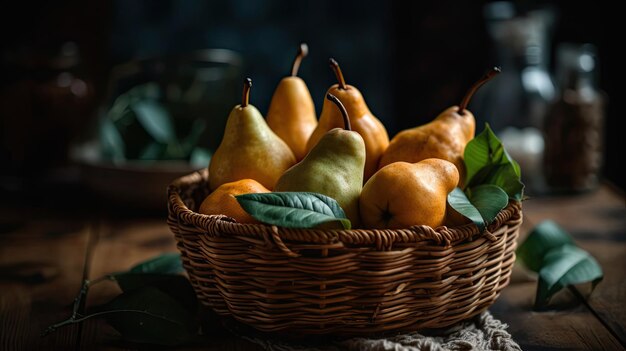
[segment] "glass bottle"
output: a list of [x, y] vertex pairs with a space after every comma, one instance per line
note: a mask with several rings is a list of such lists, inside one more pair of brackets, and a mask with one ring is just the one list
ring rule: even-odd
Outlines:
[[549, 71], [550, 35], [554, 17], [554, 10], [549, 7], [539, 8], [521, 12], [513, 2], [499, 1], [486, 4], [484, 11], [488, 31], [492, 39], [496, 64], [501, 66], [502, 74], [480, 90], [470, 108], [477, 119], [477, 131], [487, 122], [502, 141], [510, 155], [521, 165], [522, 179], [526, 186], [526, 192], [532, 196], [544, 192], [542, 168], [542, 158], [544, 150], [544, 143], [542, 131], [543, 122], [549, 106], [555, 95], [555, 87]]
[[550, 108], [544, 124], [545, 145], [544, 162], [545, 180], [551, 191], [562, 192], [578, 192], [594, 189], [598, 184], [603, 156], [604, 139], [603, 134], [605, 97], [597, 88], [597, 57], [595, 47], [589, 44], [577, 44], [565, 43], [557, 47], [557, 76], [559, 84], [559, 93]]

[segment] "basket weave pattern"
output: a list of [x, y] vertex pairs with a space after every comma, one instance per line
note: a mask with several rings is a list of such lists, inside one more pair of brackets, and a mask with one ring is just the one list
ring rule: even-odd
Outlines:
[[221, 315], [234, 317], [238, 321], [265, 332], [288, 332], [299, 335], [321, 334], [356, 335], [445, 327], [478, 314], [489, 307], [508, 283], [515, 256], [516, 240], [522, 220], [521, 205], [512, 201], [482, 235], [473, 224], [454, 228], [417, 226], [402, 230], [335, 230], [289, 229], [266, 225], [239, 224], [224, 216], [208, 216], [193, 212], [208, 193], [208, 173], [206, 169], [174, 181], [168, 189], [168, 223], [176, 238], [186, 271], [200, 301]]

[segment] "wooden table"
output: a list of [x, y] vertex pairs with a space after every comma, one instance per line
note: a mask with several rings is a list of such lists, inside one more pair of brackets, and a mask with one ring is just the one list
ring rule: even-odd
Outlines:
[[[116, 210], [98, 203], [98, 199], [90, 197], [80, 188], [50, 190], [46, 188], [28, 194], [14, 193], [3, 194], [0, 204], [0, 350], [73, 349], [102, 350], [134, 349], [138, 346], [119, 342], [116, 332], [101, 321], [93, 319], [82, 324], [65, 327], [43, 338], [39, 335], [49, 325], [69, 317], [73, 298], [78, 294], [84, 274], [92, 278], [116, 271], [122, 271], [139, 262], [163, 252], [176, 251], [174, 240], [165, 223], [165, 213], [154, 215], [131, 215], [134, 211]], [[585, 350], [622, 350], [626, 348], [626, 284], [624, 273], [626, 266], [626, 209], [624, 197], [605, 185], [593, 192], [572, 196], [530, 198], [524, 204], [523, 238], [533, 226], [545, 219], [553, 219], [571, 233], [579, 245], [594, 255], [604, 270], [606, 276], [587, 300], [581, 298], [588, 293], [584, 288], [566, 290], [555, 298], [551, 310], [538, 312], [532, 310], [536, 281], [517, 264], [512, 281], [490, 310], [498, 318], [509, 325], [509, 331], [524, 350], [578, 349]], [[230, 335], [226, 332], [219, 332], [205, 342], [180, 349], [227, 350], [260, 350], [258, 346]], [[113, 283], [90, 291], [88, 305], [105, 301], [119, 292]]]

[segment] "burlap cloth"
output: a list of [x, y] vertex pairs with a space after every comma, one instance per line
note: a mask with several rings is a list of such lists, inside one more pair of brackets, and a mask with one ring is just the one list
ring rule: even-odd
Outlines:
[[483, 312], [482, 314], [470, 320], [458, 324], [434, 335], [425, 335], [415, 332], [379, 338], [365, 338], [361, 337], [337, 341], [319, 342], [307, 344], [301, 344], [269, 339], [263, 339], [255, 337], [241, 336], [245, 339], [263, 347], [267, 350], [278, 351], [333, 351], [338, 350], [357, 351], [418, 351], [473, 350], [477, 351], [492, 350], [517, 351], [521, 349], [506, 330], [508, 326], [495, 318], [488, 312]]

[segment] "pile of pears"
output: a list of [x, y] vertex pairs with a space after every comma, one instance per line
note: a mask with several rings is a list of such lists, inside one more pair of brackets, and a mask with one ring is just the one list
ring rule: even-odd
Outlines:
[[355, 87], [347, 84], [338, 63], [331, 57], [329, 64], [338, 81], [327, 90], [319, 121], [316, 114], [313, 100], [305, 82], [297, 74], [301, 63], [308, 51], [306, 44], [301, 44], [292, 67], [291, 74], [280, 81], [274, 93], [265, 119], [249, 101], [253, 81], [245, 78], [241, 104], [234, 107], [228, 117], [223, 137], [209, 164], [209, 185], [211, 192], [200, 206], [199, 212], [205, 214], [224, 214], [242, 223], [259, 223], [240, 207], [234, 196], [247, 193], [282, 192], [312, 192], [324, 194], [336, 200], [343, 209], [353, 228], [396, 229], [420, 225], [434, 227], [458, 224], [458, 219], [447, 205], [447, 195], [463, 181], [465, 173], [463, 155], [465, 146], [475, 135], [475, 118], [466, 107], [475, 91], [499, 72], [499, 68], [494, 68], [471, 87], [459, 106], [453, 106], [445, 110], [430, 123], [400, 132], [390, 140], [385, 127], [370, 111], [360, 91]]

